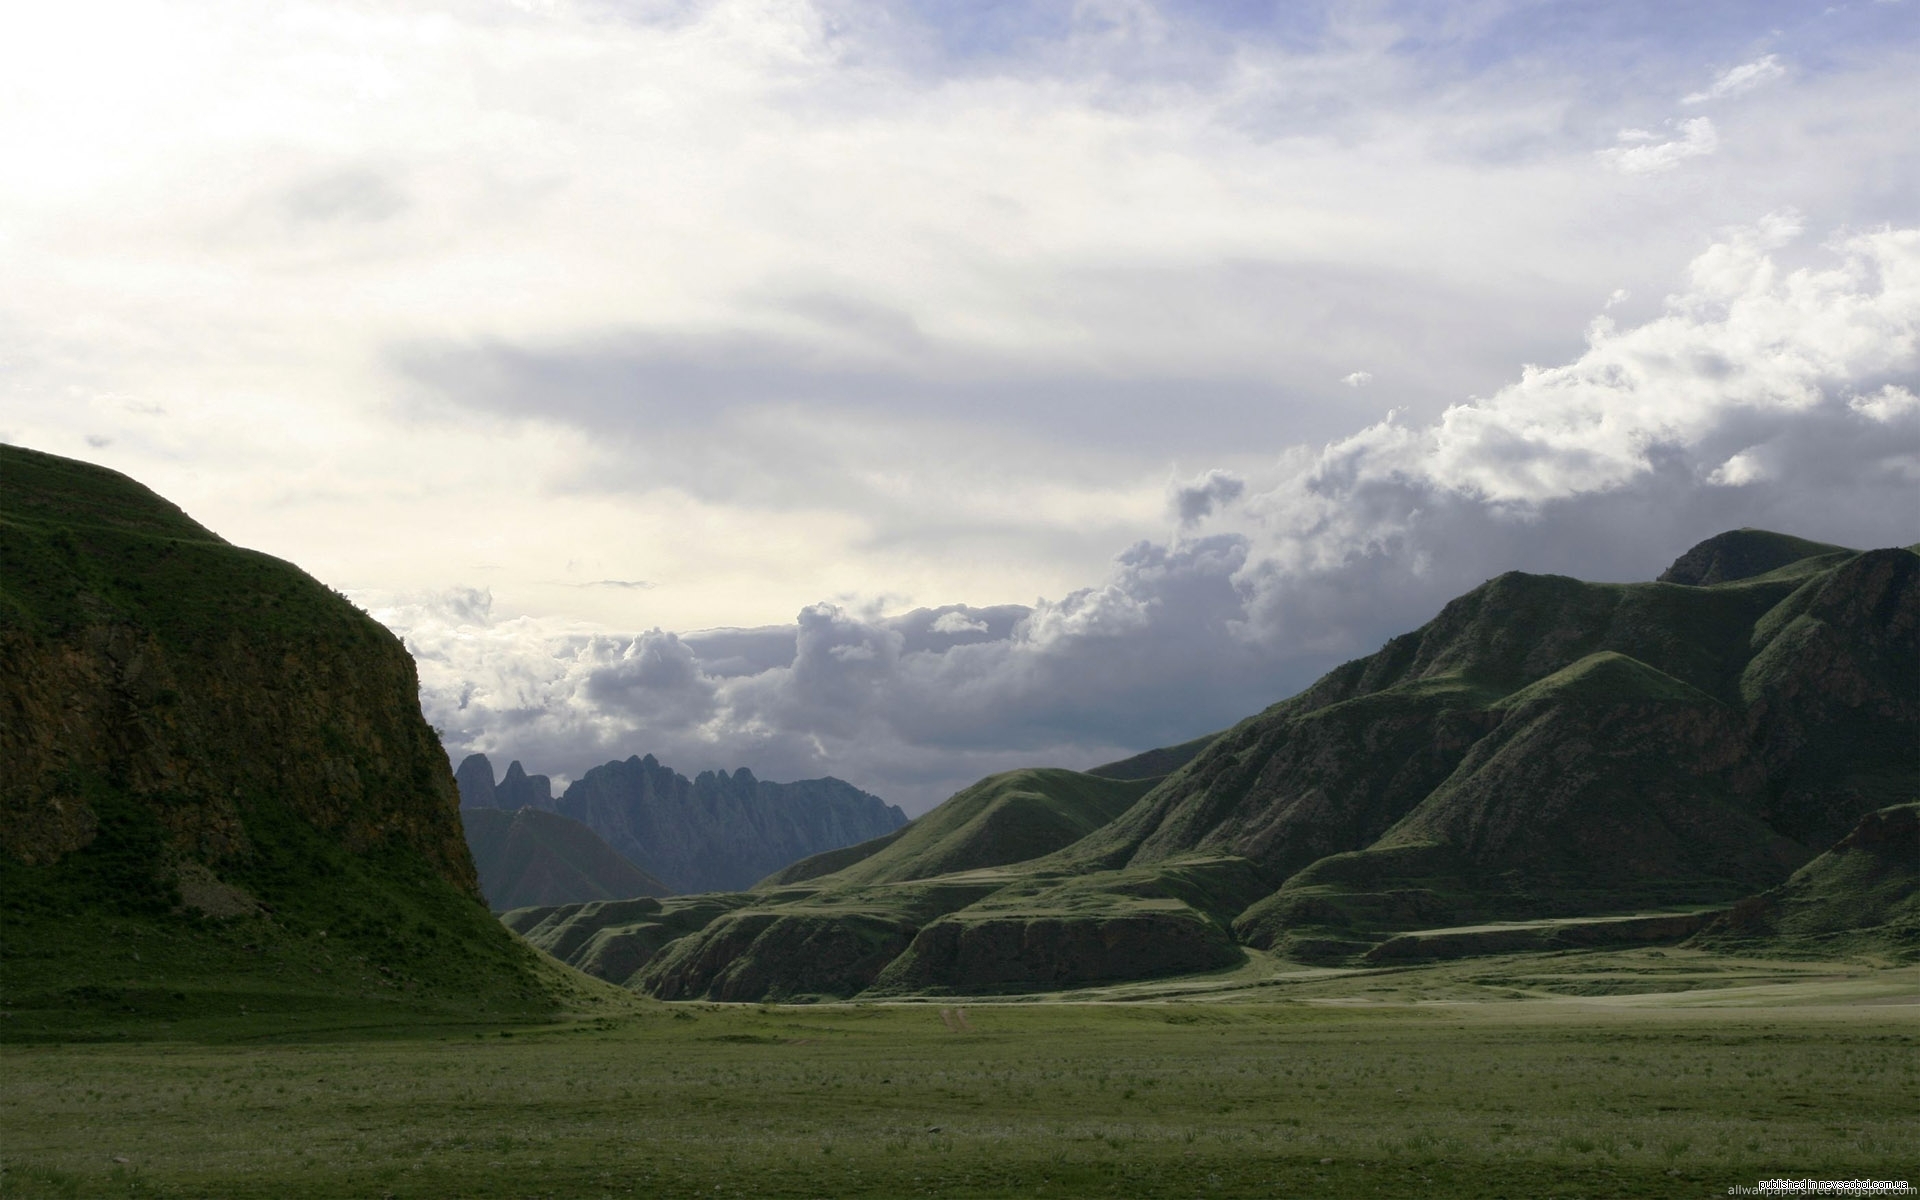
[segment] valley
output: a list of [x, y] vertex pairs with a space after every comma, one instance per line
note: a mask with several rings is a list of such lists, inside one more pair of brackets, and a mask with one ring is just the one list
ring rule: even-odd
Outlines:
[[[987, 776], [916, 820], [835, 779], [768, 785], [743, 769], [684, 778], [650, 757], [606, 763], [553, 801], [548, 778], [470, 758], [460, 783], [417, 708], [417, 676], [402, 643], [291, 564], [232, 546], [129, 478], [0, 445], [0, 747], [7, 761], [0, 833], [0, 1192], [8, 1196], [289, 1196], [1708, 1195], [1777, 1175], [1900, 1179], [1920, 1156], [1910, 1117], [1920, 1103], [1920, 803], [1915, 803], [1920, 557], [1904, 548], [1859, 552], [1750, 529], [1709, 538], [1649, 584], [1603, 584], [1510, 572], [1451, 602], [1431, 622], [1225, 731], [1080, 772], [1036, 765]], [[667, 845], [679, 885], [637, 860]], [[481, 886], [529, 905], [490, 914]]]

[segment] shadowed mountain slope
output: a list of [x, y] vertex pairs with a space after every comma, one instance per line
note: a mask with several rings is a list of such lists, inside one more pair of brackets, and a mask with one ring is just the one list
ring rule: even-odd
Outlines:
[[291, 564], [228, 544], [131, 479], [87, 464], [0, 444], [0, 890], [6, 899], [0, 1003], [12, 1013], [5, 1036], [66, 1036], [147, 1013], [235, 1012], [238, 996], [279, 1011], [440, 1012], [549, 1012], [575, 984], [505, 935], [480, 904], [444, 753], [420, 714], [414, 665], [397, 638]]
[[459, 814], [479, 877], [480, 887], [491, 908], [498, 912], [531, 906], [667, 895], [667, 886], [624, 859], [587, 826], [558, 814], [527, 807], [510, 812], [502, 809], [466, 808]]
[[1916, 680], [1916, 627], [1920, 627], [1920, 559], [1901, 549], [1849, 555], [1812, 544], [1813, 556], [1718, 585], [1608, 585], [1509, 573], [1452, 602], [1429, 625], [1331, 673], [1306, 691], [1227, 732], [1139, 806], [1068, 853], [1091, 864], [1142, 864], [1200, 851], [1241, 855], [1298, 893], [1242, 920], [1257, 945], [1310, 914], [1388, 928], [1395, 904], [1412, 920], [1548, 915], [1635, 903], [1729, 900], [1773, 884], [1847, 830], [1862, 812], [1912, 793], [1920, 693]]

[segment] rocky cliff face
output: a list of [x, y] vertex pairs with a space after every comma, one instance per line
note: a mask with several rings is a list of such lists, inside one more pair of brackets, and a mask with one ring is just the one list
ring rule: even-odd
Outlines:
[[214, 864], [247, 853], [251, 843], [244, 809], [251, 798], [272, 797], [303, 821], [357, 851], [396, 842], [420, 853], [450, 884], [477, 896], [476, 879], [455, 817], [456, 795], [435, 735], [420, 715], [413, 662], [394, 635], [285, 562], [229, 545], [142, 487], [110, 472], [16, 448], [0, 448], [0, 575], [6, 603], [0, 606], [0, 850], [29, 865], [49, 864], [90, 844], [99, 828], [91, 789], [109, 787], [155, 814], [180, 858]]

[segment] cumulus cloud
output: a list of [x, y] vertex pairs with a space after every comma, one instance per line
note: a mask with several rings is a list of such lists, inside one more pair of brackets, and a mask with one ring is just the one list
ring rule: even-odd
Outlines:
[[1717, 132], [1710, 118], [1698, 117], [1680, 122], [1673, 130], [1674, 136], [1666, 137], [1644, 129], [1632, 128], [1621, 130], [1617, 137], [1617, 146], [1598, 152], [1600, 160], [1615, 171], [1627, 175], [1648, 175], [1666, 172], [1688, 160], [1713, 154], [1720, 146]]
[[[1915, 541], [1914, 492], [1920, 468], [1920, 229], [1885, 229], [1836, 237], [1821, 264], [1787, 271], [1773, 257], [1798, 224], [1788, 215], [1733, 231], [1697, 256], [1661, 314], [1630, 328], [1597, 317], [1581, 354], [1556, 367], [1528, 367], [1505, 387], [1418, 424], [1396, 415], [1317, 450], [1287, 450], [1266, 487], [1214, 470], [1172, 490], [1184, 526], [1168, 543], [1140, 542], [1117, 556], [1104, 580], [1028, 607], [920, 609], [890, 617], [813, 604], [788, 627], [609, 639], [495, 616], [477, 593], [452, 593], [375, 613], [405, 631], [421, 660], [424, 705], [456, 754], [484, 748], [573, 774], [601, 758], [648, 750], [683, 768], [748, 765], [769, 778], [837, 773], [919, 811], [986, 771], [1043, 761], [1078, 767], [1221, 727], [1301, 687], [1321, 671], [1427, 619], [1447, 598], [1511, 567], [1599, 578], [1648, 579], [1691, 543], [1726, 528], [1754, 524], [1858, 546]], [[1189, 526], [1232, 500], [1235, 529], [1198, 535]]]
[[1182, 526], [1191, 526], [1236, 500], [1245, 492], [1246, 485], [1243, 479], [1229, 472], [1214, 469], [1189, 482], [1171, 487], [1170, 504], [1175, 515]]
[[1786, 68], [1777, 55], [1769, 54], [1758, 59], [1735, 66], [1719, 73], [1708, 88], [1683, 96], [1682, 103], [1693, 105], [1736, 96], [1753, 90], [1786, 75]]
[[1341, 378], [1343, 384], [1351, 388], [1358, 388], [1372, 381], [1373, 377], [1372, 372], [1362, 371], [1355, 371]]

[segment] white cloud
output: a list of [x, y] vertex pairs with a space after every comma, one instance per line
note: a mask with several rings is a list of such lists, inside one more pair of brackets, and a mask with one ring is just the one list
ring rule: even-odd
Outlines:
[[1617, 136], [1618, 146], [1598, 152], [1600, 160], [1615, 171], [1627, 175], [1647, 175], [1665, 172], [1688, 160], [1712, 155], [1719, 147], [1718, 134], [1711, 120], [1704, 116], [1681, 121], [1674, 130], [1679, 136], [1661, 140], [1660, 136], [1644, 129], [1623, 129]]
[[1786, 68], [1777, 55], [1769, 54], [1758, 59], [1732, 67], [1720, 73], [1707, 89], [1689, 94], [1682, 98], [1682, 103], [1693, 105], [1736, 96], [1756, 89], [1785, 75]]
[[1920, 397], [1908, 388], [1888, 383], [1874, 393], [1852, 397], [1848, 402], [1850, 410], [1877, 422], [1890, 424], [1920, 412]]
[[984, 621], [969, 618], [965, 613], [957, 611], [941, 614], [933, 623], [931, 627], [934, 632], [945, 634], [983, 633], [988, 631], [989, 625]]
[[1341, 378], [1343, 384], [1351, 388], [1358, 388], [1372, 381], [1373, 377], [1372, 372], [1362, 371], [1355, 371]]
[[1750, 448], [1732, 456], [1708, 475], [1708, 482], [1717, 486], [1740, 486], [1764, 481], [1772, 477], [1772, 473], [1765, 464], [1762, 452], [1757, 448]]
[[[735, 674], [708, 667], [702, 638], [649, 633], [628, 640], [587, 635], [524, 620], [501, 620], [457, 597], [376, 614], [405, 630], [421, 661], [425, 707], [457, 753], [485, 748], [574, 773], [600, 758], [648, 750], [685, 769], [746, 764], [770, 779], [834, 772], [918, 811], [986, 771], [1046, 761], [1079, 766], [1223, 726], [1304, 684], [1320, 671], [1426, 619], [1448, 598], [1505, 569], [1554, 570], [1589, 578], [1649, 578], [1696, 539], [1748, 523], [1856, 545], [1913, 542], [1912, 491], [1920, 472], [1920, 229], [1891, 229], [1836, 238], [1827, 264], [1784, 270], [1771, 257], [1795, 222], [1779, 217], [1736, 231], [1698, 255], [1662, 314], [1628, 329], [1597, 320], [1585, 351], [1559, 367], [1529, 368], [1504, 388], [1421, 423], [1395, 416], [1316, 451], [1288, 450], [1265, 488], [1215, 470], [1173, 490], [1229, 529], [1130, 547], [1101, 581], [1023, 610], [925, 610], [890, 618], [823, 603], [802, 610], [784, 651]], [[711, 642], [713, 655], [736, 653], [731, 634]]]

